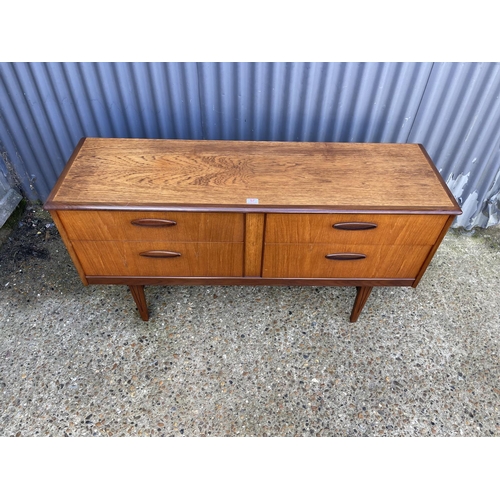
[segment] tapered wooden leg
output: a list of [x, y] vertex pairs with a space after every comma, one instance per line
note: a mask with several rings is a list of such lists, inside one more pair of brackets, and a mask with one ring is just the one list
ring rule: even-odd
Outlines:
[[365, 287], [357, 287], [357, 293], [355, 301], [350, 318], [350, 322], [356, 322], [372, 290], [373, 286], [367, 286]]
[[145, 296], [144, 291], [144, 285], [128, 285], [131, 292], [135, 302], [138, 308], [141, 318], [145, 321], [149, 321], [149, 315]]

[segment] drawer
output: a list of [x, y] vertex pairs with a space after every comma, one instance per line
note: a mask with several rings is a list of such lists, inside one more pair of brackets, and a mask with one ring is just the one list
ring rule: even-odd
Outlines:
[[148, 211], [109, 211], [99, 210], [93, 211], [66, 210], [57, 212], [70, 239], [77, 240], [165, 241], [230, 242], [242, 242], [244, 233], [244, 214], [229, 213], [160, 212]]
[[[83, 268], [85, 275], [90, 276], [215, 276], [242, 276], [243, 270], [243, 243], [212, 243], [208, 242], [180, 243], [122, 241], [74, 241], [73, 246]], [[161, 257], [156, 253], [165, 251], [181, 254], [174, 257]], [[140, 256], [147, 251], [152, 256]]]
[[[433, 245], [437, 239], [447, 220], [449, 215], [353, 214], [267, 214], [265, 241], [269, 243], [327, 243], [358, 244], [363, 243], [381, 245]], [[369, 229], [362, 229], [361, 223], [367, 223], [376, 227]], [[343, 224], [344, 229], [332, 227], [337, 224]]]
[[[311, 244], [266, 244], [264, 254], [263, 277], [268, 278], [415, 278], [431, 249], [431, 245], [404, 246], [371, 245]], [[333, 260], [326, 258], [326, 254], [353, 253], [365, 255], [365, 258], [354, 260]]]

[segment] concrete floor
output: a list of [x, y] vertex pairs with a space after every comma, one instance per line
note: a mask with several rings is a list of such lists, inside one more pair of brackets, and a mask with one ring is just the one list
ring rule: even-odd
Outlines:
[[500, 227], [474, 231], [450, 230], [418, 288], [375, 288], [357, 324], [347, 322], [356, 291], [352, 288], [275, 287], [146, 287], [151, 319], [146, 324], [140, 318], [126, 286], [83, 286], [48, 214], [37, 207], [30, 207], [10, 234], [4, 230], [0, 258], [0, 436], [500, 436], [500, 376], [499, 353], [500, 327]]

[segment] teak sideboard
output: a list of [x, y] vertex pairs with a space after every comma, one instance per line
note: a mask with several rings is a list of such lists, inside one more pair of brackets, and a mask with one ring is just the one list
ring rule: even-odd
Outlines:
[[44, 206], [51, 214], [83, 283], [128, 285], [143, 321], [149, 318], [144, 292], [144, 285], [281, 285], [356, 286], [357, 293], [350, 320], [356, 321], [374, 286], [417, 286], [446, 232], [461, 210], [423, 147], [415, 144], [321, 143], [237, 141], [84, 138], [79, 143]]

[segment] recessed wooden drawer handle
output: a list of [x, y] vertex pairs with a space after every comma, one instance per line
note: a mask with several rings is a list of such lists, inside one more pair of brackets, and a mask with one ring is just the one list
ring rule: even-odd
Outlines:
[[331, 260], [338, 260], [342, 261], [347, 260], [358, 260], [366, 258], [366, 255], [358, 253], [337, 253], [335, 254], [328, 254], [324, 257]]
[[169, 251], [156, 250], [152, 250], [152, 251], [141, 252], [139, 256], [154, 258], [169, 258], [180, 257], [181, 253]]
[[361, 222], [344, 222], [340, 223], [337, 223], [332, 226], [333, 228], [343, 230], [364, 230], [375, 229], [378, 225], [375, 223]]
[[148, 218], [142, 219], [136, 219], [131, 221], [131, 224], [139, 226], [150, 227], [165, 227], [177, 225], [176, 221], [168, 220], [164, 219]]

